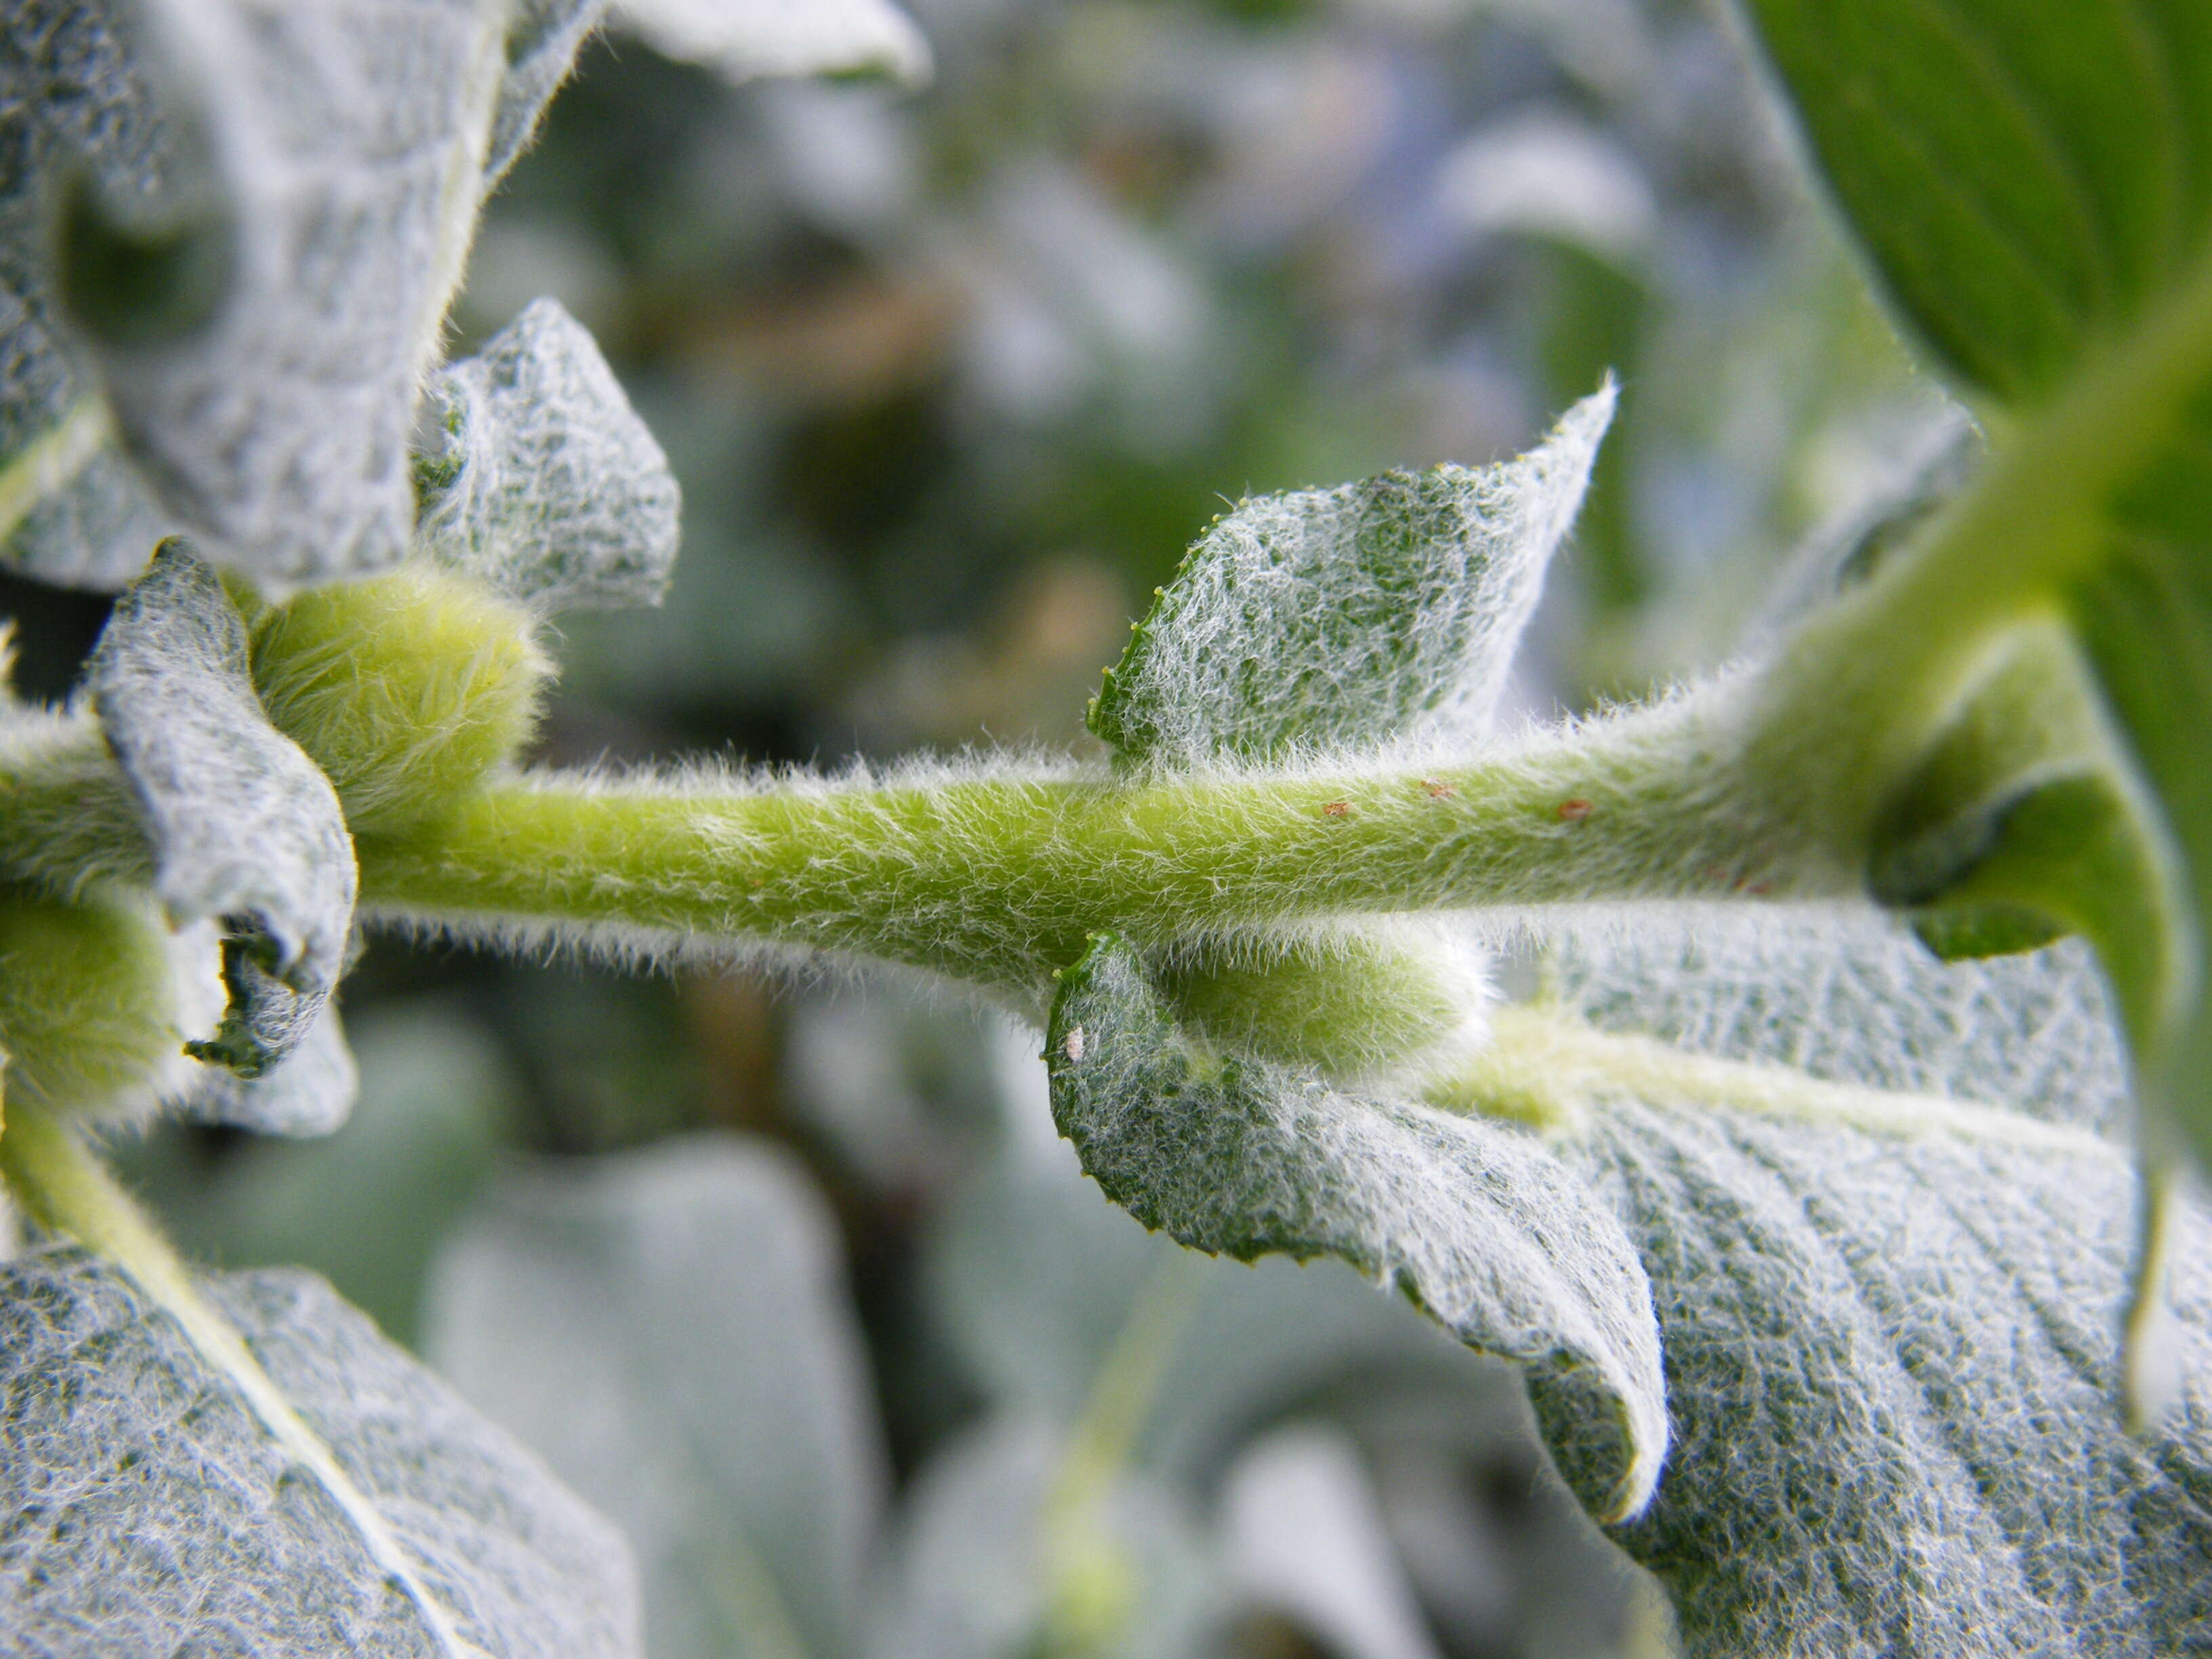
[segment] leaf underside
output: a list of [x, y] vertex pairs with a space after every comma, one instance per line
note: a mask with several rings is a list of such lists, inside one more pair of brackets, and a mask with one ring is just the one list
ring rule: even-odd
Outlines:
[[251, 682], [245, 624], [213, 573], [179, 543], [168, 543], [146, 576], [120, 599], [89, 664], [88, 684], [108, 744], [139, 806], [154, 855], [156, 893], [179, 921], [220, 919], [225, 923], [224, 972], [231, 999], [221, 1028], [201, 1054], [249, 1079], [266, 1072], [301, 1043], [324, 1009], [343, 966], [358, 878], [339, 802], [329, 781], [300, 748], [270, 723]]
[[1650, 1291], [1617, 1222], [1535, 1138], [1512, 1128], [1402, 1102], [1349, 1097], [1295, 1069], [1213, 1056], [1177, 1031], [1127, 943], [1102, 934], [1080, 964], [1065, 971], [1047, 1034], [1054, 1118], [1103, 1189], [1144, 1222], [1192, 1248], [1248, 1261], [1266, 1254], [1340, 1256], [1383, 1284], [1398, 1285], [1468, 1345], [1521, 1363], [1555, 1437], [1573, 1437], [1578, 1451], [1561, 1467], [1587, 1505], [1605, 1519], [1635, 1512], [1649, 1497], [1667, 1441]]
[[1669, 1586], [1692, 1655], [2142, 1655], [2191, 1650], [2212, 1609], [2212, 1226], [2193, 1201], [2181, 1206], [2174, 1289], [2184, 1398], [2152, 1437], [2130, 1437], [2118, 1406], [2121, 1319], [2133, 1273], [2137, 1201], [2121, 1055], [2095, 964], [2078, 945], [1987, 963], [1937, 964], [1901, 926], [1863, 911], [1808, 908], [1563, 935], [1549, 976], [1564, 1017], [1848, 1088], [1948, 1094], [1967, 1103], [1877, 1126], [1814, 1104], [1762, 1114], [1717, 1103], [1646, 1071], [1587, 1078], [1577, 1130], [1540, 1142], [1520, 1129], [1333, 1091], [1292, 1071], [1219, 1060], [1168, 1023], [1133, 956], [1109, 939], [1064, 980], [1048, 1038], [1055, 1115], [1108, 1194], [1190, 1246], [1231, 1255], [1334, 1253], [1405, 1289], [1474, 1345], [1534, 1364], [1532, 1395], [1560, 1473], [1601, 1517], [1621, 1514], [1623, 1407], [1603, 1398], [1650, 1339], [1620, 1343], [1624, 1309], [1656, 1310], [1670, 1437], [1654, 1497], [1615, 1536]]
[[81, 1652], [91, 1631], [100, 1651], [143, 1655], [216, 1650], [262, 1659], [337, 1650], [398, 1656], [623, 1656], [634, 1653], [635, 1593], [621, 1540], [510, 1443], [310, 1275], [291, 1272], [228, 1275], [202, 1288], [390, 1529], [441, 1613], [434, 1623], [383, 1565], [331, 1492], [276, 1443], [227, 1377], [212, 1370], [173, 1319], [148, 1303], [114, 1267], [74, 1248], [38, 1249], [0, 1267], [0, 1509], [12, 1522], [0, 1544], [0, 1589], [12, 1643], [30, 1652]]
[[[1615, 1535], [1669, 1585], [1692, 1654], [2142, 1656], [2197, 1650], [2212, 1602], [2212, 1229], [2201, 1206], [2185, 1205], [2173, 1288], [2186, 1392], [2177, 1411], [2149, 1437], [2130, 1436], [2118, 1407], [2121, 1318], [2133, 1271], [2138, 1188], [2127, 1142], [2124, 1068], [2094, 964], [2078, 945], [1986, 963], [1939, 966], [1893, 926], [1814, 913], [1706, 921], [1691, 936], [1590, 935], [1565, 940], [1555, 977], [1569, 1006], [1616, 1029], [1636, 1024], [1720, 1058], [1790, 1060], [1838, 1084], [1978, 1093], [2010, 1103], [1976, 1133], [1875, 1134], [1846, 1124], [1763, 1118], [1688, 1101], [1617, 1095], [1592, 1111], [1588, 1134], [1561, 1152], [1619, 1212], [1650, 1273], [1662, 1332], [1674, 1446], [1652, 1508]], [[2047, 1139], [2052, 1123], [2078, 1126], [2076, 1144]], [[2036, 1120], [2033, 1136], [2008, 1136], [2014, 1117]]]

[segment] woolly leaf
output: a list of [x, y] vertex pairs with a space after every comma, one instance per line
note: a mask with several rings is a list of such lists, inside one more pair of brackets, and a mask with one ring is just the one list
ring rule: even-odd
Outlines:
[[928, 79], [932, 60], [927, 43], [911, 19], [890, 0], [618, 0], [616, 15], [665, 57], [711, 66], [732, 79], [874, 71], [911, 82]]
[[156, 198], [163, 192], [165, 126], [149, 89], [115, 33], [111, 8], [82, 0], [23, 0], [0, 11], [0, 98], [11, 160], [0, 181], [0, 538], [15, 561], [46, 579], [119, 587], [141, 568], [164, 523], [137, 479], [111, 446], [111, 424], [88, 379], [64, 348], [51, 260], [49, 227], [58, 178], [64, 168], [80, 169], [120, 200]]
[[[2077, 945], [2024, 958], [1942, 968], [1897, 925], [1819, 910], [1777, 912], [1651, 942], [1618, 931], [1573, 939], [1553, 978], [1567, 1006], [1499, 1011], [1489, 1076], [1513, 1084], [1499, 1107], [1527, 1111], [1534, 1093], [1555, 1125], [1540, 1176], [1494, 1154], [1479, 1169], [1493, 1205], [1617, 1214], [1640, 1255], [1660, 1325], [1673, 1443], [1650, 1505], [1615, 1535], [1668, 1585], [1691, 1654], [1932, 1655], [2179, 1651], [2212, 1613], [2202, 1567], [2212, 1542], [2212, 1222], [2192, 1200], [2179, 1205], [2172, 1289], [2183, 1397], [2148, 1438], [2130, 1437], [2120, 1407], [2120, 1325], [2135, 1263], [2139, 1194], [2124, 1122], [2123, 1062], [2093, 963]], [[1067, 982], [1051, 1030], [1056, 1112], [1102, 1185], [1144, 1218], [1206, 1249], [1342, 1251], [1375, 1269], [1376, 1214], [1331, 1196], [1388, 1187], [1376, 1122], [1443, 1139], [1420, 1108], [1355, 1103], [1280, 1074], [1210, 1060], [1159, 1018], [1128, 954], [1102, 946]], [[1555, 1461], [1585, 1502], [1619, 1486], [1618, 1421], [1589, 1394], [1567, 1410], [1538, 1374], [1535, 1397]], [[1524, 1296], [1549, 1267], [1504, 1255], [1492, 1241], [1488, 1260]], [[1433, 1268], [1397, 1263], [1395, 1277], [1433, 1307]], [[1958, 1097], [1970, 1088], [2006, 1098], [2003, 1108]], [[1432, 1249], [1450, 1224], [1421, 1222]], [[1471, 1123], [1510, 1146], [1516, 1132]]]
[[622, 1525], [641, 1553], [651, 1647], [658, 1656], [844, 1653], [884, 1482], [860, 1341], [845, 1306], [830, 1220], [798, 1170], [772, 1149], [720, 1136], [672, 1143], [579, 1171], [543, 1170], [516, 1175], [495, 1188], [447, 1249], [433, 1279], [429, 1340], [441, 1370]]
[[[2183, 1651], [2212, 1612], [2203, 1565], [2212, 1538], [2212, 1227], [2188, 1208], [2177, 1244], [2175, 1297], [2188, 1389], [2177, 1413], [2149, 1438], [2130, 1437], [2119, 1409], [2120, 1320], [2134, 1263], [2137, 1189], [2129, 1147], [2106, 1130], [2124, 1107], [2121, 1060], [2092, 962], [2078, 946], [2022, 959], [1941, 968], [1898, 926], [1814, 912], [1781, 912], [1653, 939], [1618, 933], [1571, 940], [1555, 977], [1571, 1012], [1539, 1017], [1574, 1035], [1517, 1055], [1517, 1066], [1573, 1099], [1584, 1127], [1559, 1153], [1620, 1211], [1649, 1270], [1663, 1341], [1674, 1445], [1653, 1505], [1616, 1537], [1668, 1585], [1691, 1655], [1950, 1656]], [[1966, 1088], [2002, 1097], [2003, 1108], [1875, 1090]]]
[[404, 552], [412, 517], [406, 450], [416, 388], [438, 346], [437, 328], [462, 264], [484, 183], [519, 148], [597, 9], [549, 0], [508, 10], [492, 0], [319, 0], [292, 5], [158, 0], [126, 12], [86, 0], [28, 0], [0, 20], [0, 107], [10, 108], [10, 166], [0, 185], [0, 532], [33, 574], [84, 585], [119, 586], [166, 529], [190, 528], [213, 560], [273, 586], [362, 573], [390, 565]]
[[507, 15], [506, 68], [493, 119], [483, 176], [486, 191], [502, 179], [533, 135], [539, 115], [568, 75], [578, 50], [606, 11], [607, 0], [513, 0]]
[[2144, 1443], [2128, 1435], [2119, 1405], [2119, 1326], [2135, 1255], [2137, 1182], [2124, 1147], [2063, 1149], [1936, 1133], [1903, 1150], [1888, 1136], [1626, 1098], [1613, 1104], [1578, 1158], [1630, 1218], [1655, 1285], [1676, 1443], [1656, 1502], [1620, 1540], [1669, 1585], [1692, 1653], [1816, 1653], [1826, 1656], [2181, 1651], [2212, 1614], [2203, 1568], [2212, 1539], [2202, 1495], [2212, 1476], [2211, 1229], [2192, 1212], [2177, 1240], [2191, 1394], [2182, 1412]]
[[2131, 5], [2087, 5], [2053, 0], [1749, 0], [1762, 39], [1797, 106], [1811, 146], [1900, 308], [1953, 371], [2008, 400], [2049, 389], [2093, 340], [2131, 321], [2202, 252], [2212, 210], [2212, 17], [2197, 0], [2142, 0]]
[[1065, 972], [1047, 1032], [1054, 1118], [1103, 1189], [1146, 1224], [1195, 1249], [1249, 1261], [1262, 1255], [1336, 1255], [1407, 1293], [1468, 1345], [1522, 1364], [1551, 1434], [1574, 1439], [1579, 1455], [1562, 1462], [1586, 1504], [1607, 1518], [1633, 1513], [1649, 1498], [1666, 1444], [1666, 1419], [1649, 1286], [1618, 1224], [1533, 1135], [1490, 1121], [1451, 1116], [1421, 1105], [1345, 1096], [1300, 1070], [1220, 1058], [1200, 1048], [1173, 1025], [1130, 946], [1113, 935], [1097, 935], [1082, 963]]
[[223, 1365], [111, 1263], [73, 1248], [40, 1249], [0, 1266], [0, 1504], [10, 1523], [0, 1542], [0, 1578], [12, 1647], [32, 1653], [103, 1652], [171, 1655], [204, 1648], [259, 1657], [337, 1651], [481, 1659], [559, 1653], [583, 1659], [635, 1654], [635, 1590], [622, 1540], [513, 1444], [310, 1275], [286, 1271], [203, 1280], [204, 1300], [235, 1330], [295, 1419], [290, 1438], [277, 1433], [252, 1382]]
[[[119, 600], [89, 664], [88, 683], [106, 735], [139, 806], [154, 855], [156, 894], [179, 921], [222, 918], [227, 930], [222, 966], [231, 1000], [216, 1037], [191, 1050], [247, 1078], [257, 1078], [299, 1046], [316, 1023], [343, 966], [358, 878], [338, 801], [329, 781], [298, 746], [269, 723], [251, 682], [245, 624], [212, 572], [179, 542], [165, 544], [147, 575]], [[290, 1109], [295, 1124], [328, 1119], [337, 1101], [327, 1093], [312, 1107]]]
[[1574, 519], [1616, 399], [1610, 384], [1570, 410], [1541, 446], [1519, 459], [1476, 471], [1448, 465], [1421, 473], [1394, 472], [1356, 484], [1246, 501], [1218, 521], [1195, 546], [1146, 619], [1090, 708], [1090, 728], [1130, 759], [1188, 767], [1218, 759], [1277, 759], [1293, 749], [1365, 745], [1439, 731], [1478, 736], [1488, 726], [1549, 561]]
[[678, 545], [678, 491], [664, 453], [634, 412], [587, 331], [551, 299], [535, 301], [477, 356], [441, 371], [426, 392], [422, 426], [428, 434], [416, 460], [419, 505], [416, 534], [422, 550], [514, 597], [551, 609], [656, 604], [664, 592]]

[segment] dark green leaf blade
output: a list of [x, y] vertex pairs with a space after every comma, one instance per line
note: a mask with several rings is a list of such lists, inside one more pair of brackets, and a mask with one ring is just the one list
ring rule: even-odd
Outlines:
[[2156, 820], [2183, 915], [2165, 916], [2161, 929], [2134, 925], [2124, 910], [2101, 927], [2101, 913], [2084, 920], [2126, 1000], [2137, 1061], [2161, 1153], [2165, 1129], [2179, 1128], [2205, 1167], [2212, 1167], [2212, 978], [2204, 956], [2212, 932], [2212, 398], [2200, 398], [2189, 422], [2121, 493], [2110, 509], [2111, 539], [2104, 562], [2075, 578], [2065, 597], [2087, 655], [2140, 773], [2157, 796]]
[[1795, 102], [1814, 153], [1901, 312], [1954, 373], [2010, 402], [2048, 392], [2095, 337], [2126, 326], [2204, 249], [2212, 209], [2212, 15], [2194, 0], [2136, 0], [2128, 4], [2036, 0], [1747, 0], [1762, 41]]

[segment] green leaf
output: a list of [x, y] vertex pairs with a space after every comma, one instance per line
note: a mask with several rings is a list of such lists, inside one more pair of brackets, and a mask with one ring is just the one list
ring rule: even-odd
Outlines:
[[773, 1148], [724, 1136], [692, 1138], [578, 1169], [522, 1170], [494, 1187], [441, 1255], [429, 1297], [429, 1349], [455, 1384], [545, 1455], [560, 1474], [625, 1528], [641, 1559], [650, 1645], [659, 1659], [693, 1656], [831, 1656], [845, 1653], [885, 1480], [860, 1337], [843, 1300], [830, 1218], [799, 1170]]
[[1490, 1121], [1450, 1115], [1422, 1105], [1340, 1094], [1308, 1071], [1219, 1058], [1175, 1028], [1129, 945], [1101, 934], [1081, 963], [1065, 973], [1047, 1032], [1054, 1118], [1103, 1189], [1146, 1223], [1196, 1249], [1247, 1261], [1265, 1254], [1338, 1256], [1411, 1297], [1467, 1344], [1523, 1364], [1548, 1432], [1577, 1447], [1562, 1468], [1591, 1510], [1609, 1519], [1636, 1512], [1649, 1498], [1667, 1443], [1666, 1415], [1648, 1285], [1617, 1223], [1534, 1136]]
[[1548, 562], [1571, 524], [1615, 401], [1610, 384], [1570, 410], [1541, 446], [1518, 459], [1478, 470], [1447, 465], [1422, 473], [1391, 472], [1362, 483], [1246, 501], [1218, 521], [1194, 548], [1094, 699], [1089, 726], [1129, 760], [1181, 768], [1443, 736], [1479, 736], [1487, 729]]
[[[1887, 765], [1841, 726], [1887, 707], [1901, 750], [1924, 738], [1938, 744], [2002, 633], [2057, 615], [2070, 623], [2087, 662], [2093, 741], [2059, 759], [2087, 763], [2069, 793], [2048, 790], [2048, 767], [2033, 763], [2004, 792], [1987, 847], [1954, 869], [1955, 887], [1917, 894], [1937, 948], [1954, 952], [2017, 945], [2051, 923], [2081, 931], [2097, 943], [2130, 1027], [2147, 1119], [2146, 1156], [2164, 1164], [2181, 1141], [2212, 1159], [2212, 754], [2200, 739], [2212, 722], [2212, 15], [2191, 0], [2092, 5], [1982, 0], [1750, 0], [1835, 191], [1901, 307], [1956, 374], [1995, 402], [1992, 453], [1978, 480], [1856, 598], [1804, 629], [1779, 665], [1796, 690], [1777, 703], [1760, 767], [1793, 740], [1838, 757], [1837, 776], [1879, 777]], [[1802, 769], [1768, 769], [1794, 799], [1836, 794]], [[1805, 718], [1820, 702], [1845, 712], [1838, 720]]]
[[[122, 10], [82, 0], [31, 0], [0, 20], [0, 104], [17, 110], [10, 168], [0, 189], [0, 532], [33, 574], [88, 586], [119, 586], [166, 529], [189, 528], [214, 562], [274, 586], [381, 569], [403, 556], [413, 515], [406, 452], [414, 405], [487, 184], [520, 145], [596, 9], [554, 1], [508, 9], [491, 0], [318, 1], [281, 8], [162, 0]], [[111, 428], [116, 441], [53, 446], [58, 434]]]
[[867, 72], [887, 75], [911, 83], [928, 80], [933, 63], [927, 42], [912, 20], [891, 0], [617, 0], [615, 16], [667, 58], [708, 65], [737, 82], [759, 77]]
[[429, 435], [418, 451], [416, 542], [420, 550], [513, 597], [549, 610], [658, 604], [678, 550], [679, 497], [664, 453], [632, 409], [588, 332], [552, 300], [538, 300], [477, 355], [440, 372], [426, 392], [421, 427]]
[[[2087, 896], [2100, 904], [2080, 921], [2100, 946], [2130, 1007], [2140, 1071], [2158, 1127], [2178, 1126], [2206, 1165], [2212, 1166], [2212, 975], [2206, 972], [2212, 932], [2212, 387], [2206, 388], [2171, 444], [2154, 455], [2113, 504], [2107, 557], [2075, 578], [2065, 596], [2088, 659], [2158, 805], [2145, 812], [2162, 875], [2179, 893], [2148, 892], [2129, 906], [2129, 889], [2098, 882]], [[2159, 898], [2169, 899], [2146, 919], [2139, 912]]]
[[[178, 921], [222, 919], [226, 928], [222, 968], [231, 1001], [216, 1037], [191, 1050], [247, 1078], [258, 1077], [298, 1047], [315, 1024], [344, 965], [357, 878], [341, 807], [329, 781], [295, 744], [270, 724], [251, 681], [245, 623], [212, 572], [177, 541], [163, 547], [147, 575], [119, 600], [88, 668], [88, 683], [108, 743], [139, 805], [154, 854], [155, 893]], [[331, 1127], [326, 1099], [314, 1125]]]
[[[75, 1248], [37, 1249], [0, 1266], [0, 1558], [11, 1644], [23, 1652], [166, 1654], [219, 1649], [261, 1659], [337, 1650], [474, 1658], [559, 1652], [582, 1659], [635, 1654], [635, 1586], [622, 1540], [502, 1435], [307, 1273], [265, 1272], [202, 1280], [199, 1313], [227, 1326], [252, 1377], [234, 1370], [113, 1264]], [[272, 1385], [284, 1427], [272, 1424], [266, 1390]]]
[[1765, 45], [1796, 105], [1812, 148], [1899, 308], [1954, 374], [2008, 402], [2048, 392], [2097, 341], [2140, 318], [2202, 253], [2212, 218], [2212, 17], [2197, 0], [2136, 0], [2124, 5], [2059, 0], [1747, 0]]

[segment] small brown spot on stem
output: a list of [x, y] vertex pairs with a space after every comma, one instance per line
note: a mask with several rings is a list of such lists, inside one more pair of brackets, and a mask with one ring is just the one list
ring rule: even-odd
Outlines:
[[1557, 810], [1558, 817], [1564, 822], [1578, 823], [1589, 817], [1593, 811], [1593, 804], [1586, 799], [1573, 798], [1561, 803]]
[[1330, 818], [1340, 819], [1347, 817], [1351, 811], [1350, 804], [1342, 800], [1332, 800], [1322, 805], [1321, 811], [1323, 816]]
[[1420, 781], [1422, 787], [1431, 799], [1443, 799], [1455, 796], [1457, 792], [1455, 787], [1443, 781], [1431, 778], [1425, 778]]

